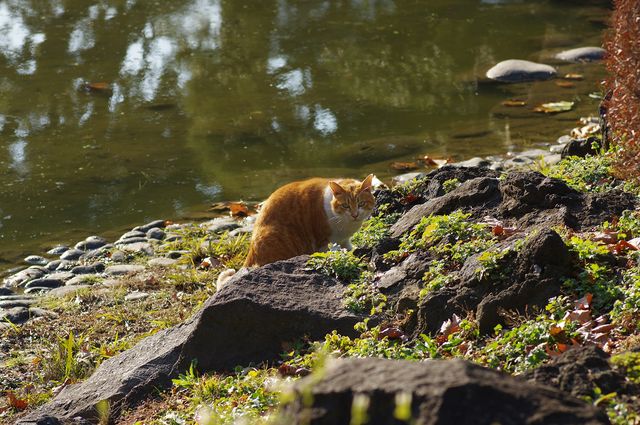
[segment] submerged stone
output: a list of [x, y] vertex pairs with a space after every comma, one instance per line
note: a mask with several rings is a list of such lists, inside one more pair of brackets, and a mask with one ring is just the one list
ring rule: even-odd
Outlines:
[[499, 63], [487, 71], [486, 76], [491, 79], [502, 82], [512, 83], [532, 81], [545, 80], [553, 78], [557, 75], [556, 69], [551, 66], [524, 60], [511, 59], [503, 61]]
[[588, 46], [589, 47], [584, 47], [572, 49], [560, 52], [555, 57], [560, 60], [570, 62], [589, 62], [602, 60], [606, 54], [606, 50], [600, 47]]

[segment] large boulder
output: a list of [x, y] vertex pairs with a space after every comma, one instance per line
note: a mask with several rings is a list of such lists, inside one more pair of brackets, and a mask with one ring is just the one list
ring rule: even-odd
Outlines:
[[463, 360], [432, 360], [424, 362], [415, 362], [368, 358], [331, 360], [320, 377], [312, 375], [297, 382], [294, 387], [295, 398], [285, 411], [288, 423], [295, 424], [322, 425], [350, 424], [354, 396], [368, 398], [368, 407], [363, 407], [369, 419], [367, 425], [381, 425], [406, 423], [395, 418], [397, 402], [406, 403], [413, 421], [424, 425], [447, 424], [500, 425], [543, 424], [609, 424], [607, 417], [601, 410], [562, 391], [522, 380], [497, 371], [479, 366]]
[[616, 392], [620, 394], [629, 394], [638, 395], [639, 386], [626, 380], [624, 375], [612, 368], [609, 362], [609, 355], [596, 346], [585, 346], [568, 350], [551, 361], [525, 373], [523, 377], [535, 382], [555, 387], [564, 392], [569, 393], [577, 397], [593, 396], [593, 390], [597, 387], [605, 394]]
[[562, 278], [571, 273], [572, 259], [568, 249], [558, 234], [552, 230], [547, 229], [536, 232], [526, 240], [516, 253], [514, 247], [517, 239], [508, 240], [490, 249], [497, 252], [512, 249], [510, 253], [500, 260], [493, 274], [485, 274], [481, 272], [484, 268], [479, 259], [483, 254], [478, 254], [467, 259], [456, 282], [429, 294], [419, 305], [417, 329], [413, 330], [414, 335], [437, 332], [444, 321], [450, 318], [453, 314], [464, 315], [469, 311], [474, 312], [478, 322], [480, 332], [484, 334], [491, 333], [496, 324], [503, 323], [499, 313], [501, 309], [525, 312], [525, 308], [544, 307], [550, 297], [559, 295]]
[[545, 80], [553, 78], [557, 75], [556, 69], [551, 66], [524, 60], [511, 59], [500, 62], [487, 71], [486, 76], [493, 80], [509, 83], [525, 82], [530, 81]]
[[57, 397], [36, 411], [21, 419], [19, 423], [34, 423], [47, 417], [65, 420], [78, 416], [97, 423], [96, 403], [108, 399], [112, 410], [117, 412], [144, 397], [152, 390], [169, 386], [172, 379], [182, 372], [195, 360], [200, 371], [219, 371], [232, 370], [235, 366], [261, 363], [278, 359], [284, 343], [294, 342], [305, 336], [315, 339], [323, 339], [326, 333], [336, 330], [342, 334], [354, 335], [353, 325], [362, 319], [345, 310], [341, 299], [345, 286], [334, 278], [308, 271], [306, 265], [308, 257], [302, 256], [268, 265], [258, 269], [241, 271], [229, 280], [222, 290], [209, 299], [201, 310], [188, 322], [160, 332], [143, 340], [134, 347], [106, 361], [84, 382], [66, 387]]

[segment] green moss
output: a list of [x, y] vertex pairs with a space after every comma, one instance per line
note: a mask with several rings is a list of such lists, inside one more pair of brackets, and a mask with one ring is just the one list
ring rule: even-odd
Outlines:
[[454, 179], [449, 179], [445, 181], [444, 181], [442, 186], [445, 193], [448, 193], [457, 188], [461, 184], [459, 180], [456, 178], [452, 178]]
[[628, 380], [636, 384], [640, 384], [640, 353], [636, 352], [628, 352], [616, 355], [611, 358], [611, 363], [620, 368]]
[[381, 312], [386, 304], [386, 296], [380, 293], [378, 289], [372, 284], [373, 276], [372, 272], [363, 272], [356, 283], [353, 283], [348, 286], [343, 295], [343, 302], [346, 308], [356, 313], [367, 313], [372, 315]]
[[561, 179], [571, 187], [582, 192], [606, 192], [618, 186], [619, 182], [613, 177], [612, 170], [614, 159], [610, 153], [605, 155], [589, 156], [583, 158], [575, 157], [569, 157], [564, 159], [557, 164], [546, 168], [542, 172], [549, 177]]
[[363, 260], [355, 256], [353, 252], [342, 249], [332, 251], [313, 253], [307, 263], [307, 266], [312, 269], [337, 278], [346, 282], [353, 282], [360, 278], [362, 274], [366, 269], [366, 265]]
[[391, 213], [389, 214], [384, 214], [372, 217], [365, 221], [359, 230], [355, 233], [351, 239], [353, 245], [358, 248], [367, 247], [367, 248], [374, 247], [384, 239], [389, 236], [389, 229], [392, 224], [396, 222], [400, 215], [396, 213]]

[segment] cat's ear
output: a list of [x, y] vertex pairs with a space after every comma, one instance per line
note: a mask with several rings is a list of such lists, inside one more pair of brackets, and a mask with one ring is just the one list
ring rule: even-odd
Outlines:
[[372, 181], [374, 176], [373, 174], [369, 174], [362, 182], [360, 186], [359, 193], [362, 192], [366, 190], [370, 191], [372, 187]]
[[332, 191], [334, 196], [337, 196], [342, 195], [346, 193], [346, 190], [343, 188], [337, 183], [333, 181], [330, 181], [329, 184], [330, 188]]

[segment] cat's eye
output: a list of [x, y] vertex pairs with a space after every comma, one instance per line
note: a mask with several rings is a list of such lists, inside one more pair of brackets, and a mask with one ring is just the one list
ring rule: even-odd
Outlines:
[[349, 204], [344, 203], [340, 205], [342, 206], [341, 207], [345, 209], [349, 209]]

